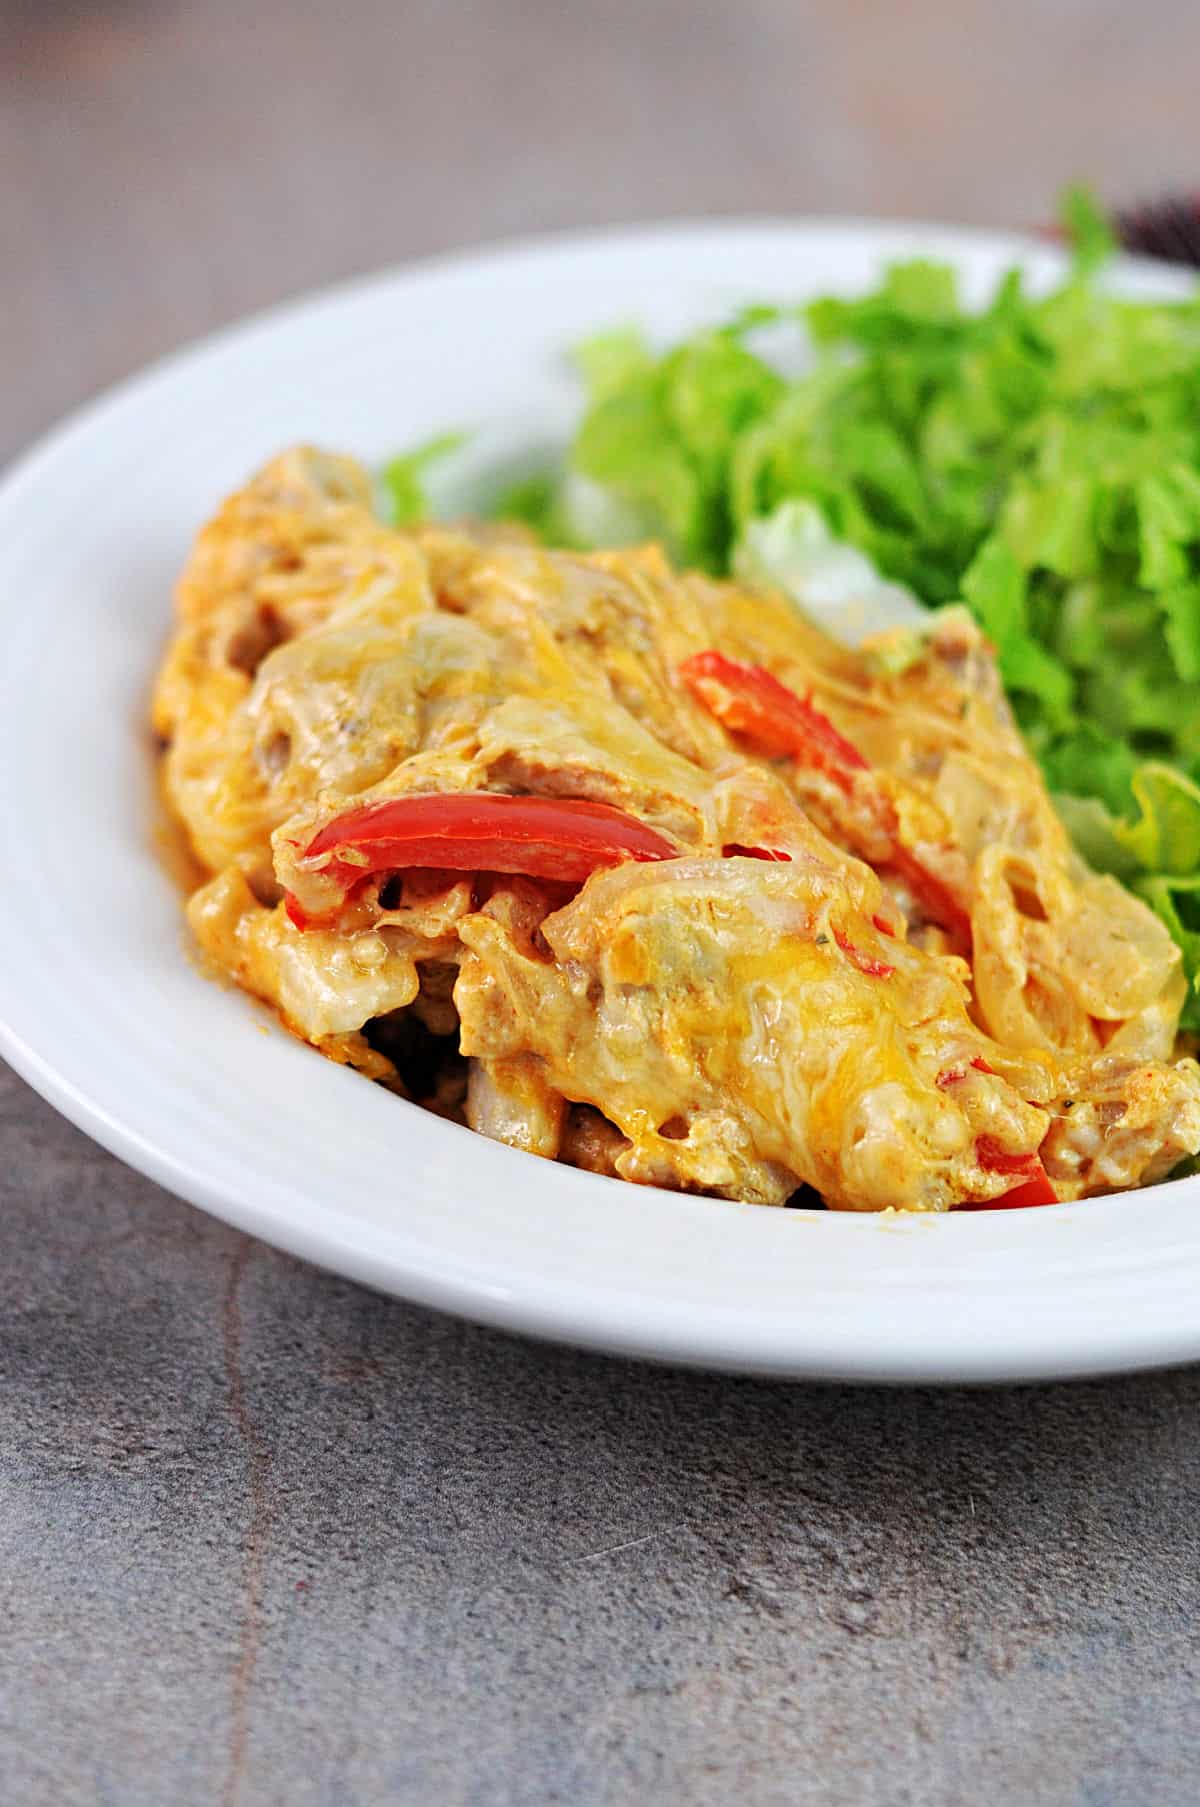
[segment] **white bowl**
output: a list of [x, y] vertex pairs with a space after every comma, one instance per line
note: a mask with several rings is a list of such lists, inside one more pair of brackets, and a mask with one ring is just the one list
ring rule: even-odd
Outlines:
[[[565, 238], [436, 262], [352, 285], [258, 319], [167, 361], [84, 410], [13, 469], [0, 489], [0, 830], [6, 855], [0, 901], [0, 1049], [33, 1086], [100, 1142], [184, 1198], [269, 1241], [389, 1292], [530, 1333], [665, 1359], [798, 1377], [950, 1381], [1071, 1376], [1200, 1357], [1200, 1179], [1058, 1209], [920, 1219], [772, 1211], [632, 1187], [516, 1154], [405, 1104], [295, 1042], [245, 996], [204, 979], [190, 961], [176, 894], [156, 852], [144, 713], [147, 685], [168, 627], [172, 581], [197, 525], [261, 461], [288, 443], [308, 439], [374, 460], [450, 425], [480, 429], [456, 476], [465, 496], [484, 470], [566, 435], [579, 405], [562, 352], [587, 331], [633, 318], [664, 334], [716, 318], [743, 300], [861, 289], [889, 258], [919, 252], [955, 261], [974, 299], [1015, 259], [1044, 281], [1062, 270], [1052, 249], [1002, 237], [919, 226], [771, 222], [692, 225]], [[1124, 264], [1120, 284], [1144, 293], [1180, 293], [1191, 285], [1155, 266]]]

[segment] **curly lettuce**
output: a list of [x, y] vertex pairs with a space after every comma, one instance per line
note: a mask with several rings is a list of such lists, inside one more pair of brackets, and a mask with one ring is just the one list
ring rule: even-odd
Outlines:
[[[1200, 971], [1200, 300], [1122, 300], [1095, 279], [1114, 242], [1104, 217], [1082, 190], [1065, 199], [1064, 222], [1077, 250], [1068, 278], [1050, 295], [1030, 294], [1018, 269], [1007, 274], [982, 310], [963, 307], [952, 268], [919, 259], [891, 267], [865, 297], [825, 297], [802, 308], [760, 305], [658, 352], [628, 326], [593, 339], [577, 351], [587, 406], [561, 466], [498, 501], [497, 512], [517, 512], [548, 537], [576, 546], [656, 536], [680, 562], [723, 575], [736, 567], [809, 592], [815, 560], [834, 588], [869, 571], [877, 598], [918, 597], [927, 608], [965, 601], [996, 645], [1003, 677], [1025, 734], [1083, 852], [1147, 898], [1176, 937], [1193, 980]], [[809, 366], [792, 375], [778, 353], [790, 338], [805, 348]], [[1192, 993], [1184, 1022], [1200, 1030], [1200, 1001]]]

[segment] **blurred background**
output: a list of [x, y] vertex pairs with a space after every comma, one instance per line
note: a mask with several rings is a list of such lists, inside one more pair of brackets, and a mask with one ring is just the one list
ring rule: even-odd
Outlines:
[[1116, 203], [1200, 185], [1200, 5], [1188, 0], [835, 0], [340, 0], [0, 0], [0, 375], [4, 391], [0, 459], [86, 394], [194, 334], [308, 286], [404, 258], [503, 235], [679, 214], [847, 212], [1019, 225], [1045, 220], [1064, 181], [1083, 176]]

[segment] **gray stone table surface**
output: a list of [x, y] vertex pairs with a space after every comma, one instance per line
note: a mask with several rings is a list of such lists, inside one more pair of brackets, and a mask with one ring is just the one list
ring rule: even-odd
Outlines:
[[[727, 1803], [1030, 1803], [1032, 1807], [1189, 1803], [1199, 1798], [1200, 1372], [986, 1393], [814, 1389], [690, 1375], [536, 1346], [380, 1298], [226, 1231], [102, 1154], [9, 1074], [0, 1078], [0, 1803], [283, 1804]], [[511, 231], [684, 212], [834, 210], [1017, 222], [1043, 218], [1060, 181], [1086, 171], [1119, 200], [1200, 179], [1200, 12], [1191, 0], [1061, 0], [694, 4], [665, 0], [320, 5], [307, 0], [0, 0], [0, 457], [93, 389], [193, 333], [308, 284], [397, 258]]]

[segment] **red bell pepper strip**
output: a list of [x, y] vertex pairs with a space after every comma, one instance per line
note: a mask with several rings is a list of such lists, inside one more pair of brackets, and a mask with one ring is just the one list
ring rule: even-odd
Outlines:
[[769, 862], [778, 862], [791, 863], [792, 856], [783, 850], [733, 843], [727, 843], [722, 846], [722, 857], [746, 857]]
[[915, 856], [897, 842], [888, 863], [888, 869], [904, 884], [929, 920], [945, 928], [960, 946], [969, 950], [972, 944], [972, 926], [970, 916], [941, 879], [921, 864]]
[[858, 970], [868, 977], [889, 978], [896, 972], [895, 966], [866, 954], [850, 941], [844, 931], [834, 928], [834, 939], [836, 944]]
[[1020, 1183], [1008, 1191], [990, 1200], [965, 1202], [955, 1208], [961, 1210], [975, 1210], [1029, 1208], [1050, 1205], [1059, 1202], [1053, 1186], [1039, 1157], [1032, 1153], [1020, 1155], [1007, 1153], [993, 1137], [983, 1136], [977, 1139], [976, 1153], [979, 1164], [985, 1171], [1023, 1176]]
[[712, 649], [687, 658], [678, 668], [688, 688], [727, 729], [747, 735], [770, 752], [789, 756], [801, 763], [823, 771], [848, 794], [854, 788], [853, 772], [868, 769], [866, 760], [822, 712], [779, 681], [766, 668], [736, 660]]
[[1008, 1151], [992, 1136], [985, 1135], [978, 1138], [976, 1144], [976, 1154], [979, 1165], [986, 1171], [1005, 1174], [1022, 1174], [1029, 1175], [1041, 1165], [1036, 1153], [1015, 1154]]
[[[678, 669], [686, 686], [727, 729], [750, 737], [768, 753], [789, 756], [809, 768], [822, 771], [848, 796], [856, 790], [856, 775], [871, 770], [864, 756], [809, 699], [801, 698], [764, 667], [748, 664], [710, 649], [685, 659]], [[886, 867], [906, 886], [930, 920], [944, 926], [961, 948], [971, 948], [971, 917], [940, 878], [925, 867], [899, 840], [895, 811], [890, 799], [876, 790], [872, 801], [880, 827], [894, 842]]]
[[[677, 857], [678, 850], [670, 841], [637, 819], [607, 805], [591, 801], [479, 793], [448, 793], [384, 799], [346, 811], [319, 831], [304, 851], [306, 861], [332, 855], [320, 870], [350, 890], [374, 872], [419, 868], [516, 873], [579, 885], [598, 869], [629, 861], [656, 861]], [[306, 926], [304, 909], [289, 893], [287, 911], [298, 926]]]
[[[966, 1076], [966, 1069], [962, 1066], [953, 1066], [945, 1069], [937, 1075], [935, 1084], [941, 1089], [962, 1081]], [[989, 1076], [999, 1076], [996, 1069], [989, 1064], [984, 1057], [978, 1055], [971, 1058], [969, 1064], [972, 1069]]]
[[965, 1202], [953, 1208], [959, 1211], [981, 1211], [1001, 1209], [1033, 1208], [1056, 1204], [1059, 1202], [1052, 1183], [1042, 1169], [1037, 1175], [1006, 1192], [989, 1200]]

